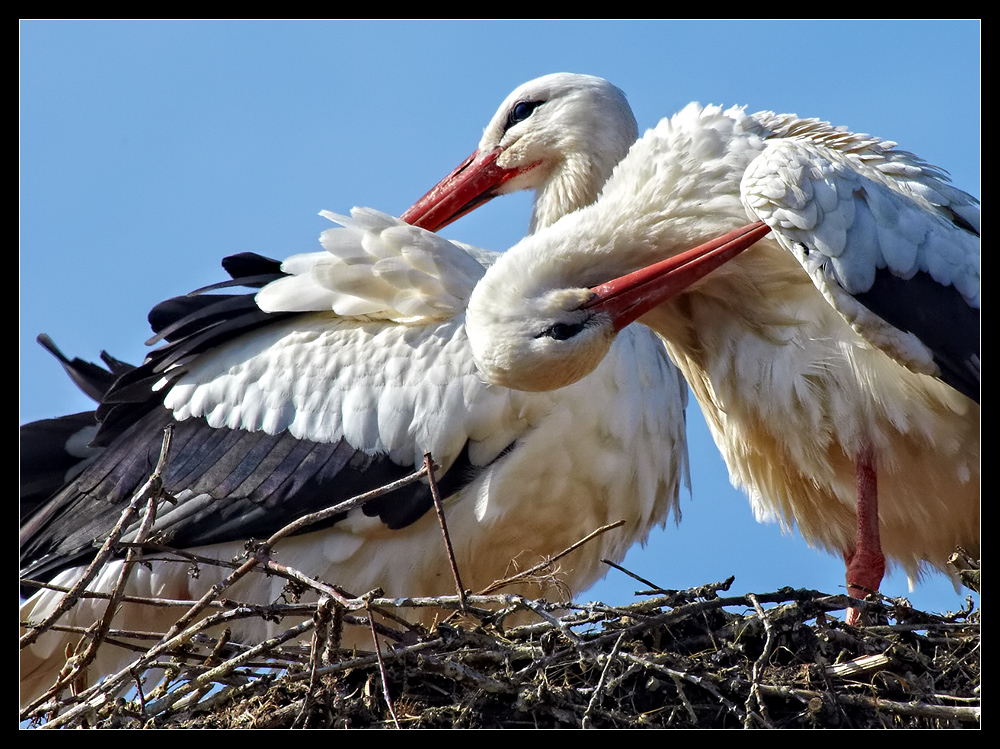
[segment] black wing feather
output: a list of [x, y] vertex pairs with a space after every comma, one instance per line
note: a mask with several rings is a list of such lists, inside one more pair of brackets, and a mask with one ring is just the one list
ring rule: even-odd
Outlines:
[[942, 285], [925, 272], [919, 271], [910, 279], [901, 278], [883, 268], [876, 273], [874, 285], [867, 291], [854, 296], [859, 302], [897, 328], [912, 333], [930, 349], [941, 371], [942, 380], [978, 403], [980, 398], [979, 358], [980, 354], [980, 310], [970, 306], [955, 287]]

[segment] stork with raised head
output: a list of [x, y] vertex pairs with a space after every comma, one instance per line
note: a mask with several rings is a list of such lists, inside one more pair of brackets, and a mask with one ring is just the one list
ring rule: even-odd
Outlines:
[[558, 72], [535, 79], [515, 89], [504, 101], [484, 131], [477, 150], [401, 216], [407, 222], [436, 231], [498, 195], [534, 188], [536, 195], [529, 233], [545, 228], [564, 215], [593, 202], [608, 176], [638, 137], [638, 127], [623, 92], [602, 78]]
[[[926, 563], [947, 571], [946, 560], [958, 544], [977, 555], [980, 547], [978, 362], [979, 201], [950, 185], [943, 173], [892, 143], [795, 116], [691, 105], [644, 135], [617, 168], [596, 202], [513, 247], [491, 268], [472, 294], [466, 325], [479, 368], [488, 380], [509, 387], [539, 390], [563, 387], [592, 370], [624, 325], [637, 318], [660, 333], [696, 395], [735, 483], [747, 492], [758, 518], [775, 518], [798, 529], [810, 543], [844, 554], [851, 595], [878, 589], [887, 555], [915, 578]], [[763, 220], [730, 243], [711, 242], [713, 261], [678, 263], [619, 282], [599, 285], [745, 225], [748, 216]], [[948, 312], [933, 312], [910, 328], [909, 314], [919, 302], [885, 301], [885, 288], [910, 296], [931, 285], [938, 292], [923, 305], [946, 303]], [[792, 252], [818, 273], [837, 309], [825, 299]], [[752, 248], [695, 283], [701, 272], [755, 243]], [[942, 352], [941, 337], [959, 342]], [[947, 331], [935, 340], [929, 328]], [[830, 290], [834, 277], [844, 291]]]
[[[349, 217], [327, 215], [342, 226], [322, 233], [322, 251], [291, 257], [281, 265], [257, 256], [234, 256], [225, 265], [235, 281], [262, 289], [255, 295], [200, 295], [172, 300], [150, 314], [158, 338], [167, 341], [101, 398], [98, 458], [32, 515], [21, 531], [22, 574], [64, 585], [73, 582], [132, 494], [150, 475], [166, 424], [176, 427], [163, 487], [179, 501], [158, 511], [155, 528], [163, 541], [224, 561], [241, 553], [248, 537], [264, 538], [296, 517], [407, 474], [433, 454], [462, 583], [478, 591], [517, 566], [557, 553], [605, 523], [626, 521], [568, 556], [549, 596], [583, 589], [604, 574], [601, 558], [619, 559], [675, 508], [686, 471], [685, 384], [655, 335], [638, 327], [623, 334], [595, 375], [559, 392], [530, 394], [489, 385], [478, 376], [464, 327], [467, 298], [495, 256], [439, 237], [376, 211], [357, 210]], [[379, 499], [321, 529], [286, 539], [276, 548], [282, 563], [358, 594], [380, 586], [388, 595], [444, 595], [454, 590], [426, 484], [419, 484]], [[533, 227], [596, 197], [596, 191], [635, 136], [635, 122], [618, 89], [590, 77], [556, 76], [520, 88], [513, 105], [528, 97], [535, 123], [555, 111], [550, 127], [587, 133], [608, 126], [619, 152], [598, 154], [584, 171], [594, 180], [580, 187], [560, 167], [540, 165], [517, 184], [539, 190]], [[203, 563], [196, 579], [185, 565], [154, 561], [133, 570], [125, 594], [180, 599], [196, 598], [226, 574]], [[22, 699], [52, 684], [62, 664], [68, 636], [49, 631], [22, 653]], [[165, 631], [177, 614], [126, 603], [113, 626], [132, 630]], [[262, 576], [245, 579], [226, 595], [265, 603], [280, 596], [283, 581]], [[507, 103], [494, 120], [504, 122], [505, 140], [530, 144], [531, 125]], [[41, 590], [22, 607], [21, 620], [40, 620], [60, 595]], [[68, 614], [68, 623], [90, 624], [104, 611], [101, 601], [86, 600]], [[107, 674], [129, 656], [104, 645], [92, 670]], [[234, 629], [237, 637], [259, 638], [268, 624], [246, 619]], [[109, 590], [121, 565], [109, 564], [92, 587]], [[580, 89], [602, 92], [615, 111], [611, 117]]]

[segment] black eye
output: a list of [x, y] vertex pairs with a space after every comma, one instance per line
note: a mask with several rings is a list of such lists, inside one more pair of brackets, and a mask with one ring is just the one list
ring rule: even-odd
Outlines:
[[505, 130], [527, 119], [537, 107], [544, 103], [543, 101], [519, 101], [511, 109], [508, 116]]
[[540, 333], [536, 338], [545, 337], [550, 337], [556, 340], [562, 341], [573, 337], [580, 333], [586, 326], [586, 322], [571, 324], [557, 323], [548, 328]]

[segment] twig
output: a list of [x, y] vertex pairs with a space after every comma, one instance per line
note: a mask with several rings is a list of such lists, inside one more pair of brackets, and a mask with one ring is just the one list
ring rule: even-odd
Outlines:
[[[981, 707], [952, 706], [932, 705], [918, 701], [902, 702], [875, 697], [837, 693], [827, 693], [827, 696], [832, 697], [838, 704], [858, 707], [905, 716], [922, 717], [934, 719], [953, 719], [965, 722], [977, 722], [981, 720]], [[787, 698], [793, 696], [804, 701], [811, 698], [824, 696], [821, 692], [774, 685], [761, 684], [759, 688], [765, 694]]]
[[628, 570], [620, 565], [608, 559], [602, 559], [601, 562], [607, 565], [646, 585], [651, 590], [661, 594], [667, 594], [670, 592], [661, 587]]
[[588, 729], [593, 727], [590, 716], [592, 712], [596, 708], [597, 702], [603, 692], [604, 688], [610, 668], [616, 657], [623, 641], [626, 638], [623, 632], [616, 642], [607, 658], [598, 683], [595, 688], [583, 717], [581, 724], [581, 728]]
[[[234, 571], [222, 582], [212, 587], [168, 632], [164, 639], [169, 639], [189, 624], [210, 601], [247, 574], [265, 558], [269, 549], [280, 540], [313, 524], [361, 506], [371, 500], [421, 479], [425, 473], [425, 468], [421, 469], [408, 476], [325, 509], [302, 517], [285, 526], [257, 547], [255, 555]], [[331, 589], [330, 594], [339, 599], [339, 594]]]
[[293, 728], [304, 727], [308, 720], [308, 716], [316, 697], [316, 692], [318, 688], [318, 680], [317, 671], [325, 655], [330, 623], [332, 616], [331, 610], [335, 607], [330, 597], [322, 597], [317, 604], [314, 618], [315, 624], [310, 652], [309, 670], [310, 674], [310, 680], [305, 698], [303, 699], [301, 708], [292, 724]]
[[419, 480], [425, 476], [428, 471], [423, 467], [403, 478], [359, 495], [338, 504], [317, 512], [306, 515], [287, 525], [273, 535], [265, 542], [267, 546], [272, 546], [279, 540], [293, 534], [313, 524], [360, 507], [371, 500], [389, 493]]
[[372, 637], [375, 648], [375, 655], [377, 659], [384, 695], [388, 710], [397, 729], [401, 727], [395, 713], [389, 689], [385, 666], [377, 639], [377, 635], [375, 630], [373, 616], [369, 608], [369, 622], [372, 624], [371, 629]]
[[530, 568], [498, 581], [496, 581], [480, 591], [479, 595], [488, 595], [497, 590], [536, 574], [542, 569], [551, 568], [554, 563], [599, 536], [624, 524], [624, 519], [610, 524], [600, 527], [555, 555], [547, 558]]
[[697, 725], [698, 721], [697, 714], [686, 694], [684, 687], [683, 680], [677, 675], [671, 673], [670, 677], [674, 683], [676, 689], [689, 718], [693, 724]]
[[744, 728], [750, 728], [751, 717], [755, 715], [751, 702], [756, 702], [759, 712], [759, 718], [768, 728], [773, 728], [768, 718], [765, 705], [760, 694], [760, 681], [763, 671], [769, 660], [774, 647], [774, 632], [771, 623], [755, 595], [749, 592], [746, 597], [753, 606], [765, 630], [766, 636], [765, 646], [761, 654], [753, 665], [751, 681], [751, 688], [745, 706], [746, 712], [744, 722]]
[[460, 576], [445, 518], [443, 505], [433, 473], [434, 464], [430, 453], [425, 453], [423, 467], [427, 475], [435, 509], [442, 533], [447, 555], [460, 601], [460, 611], [466, 614], [465, 601], [465, 590], [461, 582]]
[[76, 603], [80, 594], [103, 566], [113, 552], [115, 545], [141, 504], [147, 501], [150, 497], [159, 496], [162, 491], [162, 474], [172, 435], [172, 428], [167, 426], [161, 447], [160, 457], [152, 475], [133, 495], [132, 499], [122, 512], [117, 522], [102, 545], [94, 559], [77, 582], [70, 589], [50, 615], [33, 627], [21, 637], [19, 646], [22, 649], [35, 642], [42, 633]]
[[[105, 639], [124, 592], [126, 583], [141, 552], [134, 548], [129, 548], [118, 577], [113, 588], [111, 597], [100, 620], [92, 626], [88, 644], [82, 655], [74, 657], [74, 668], [69, 677], [72, 681], [76, 674], [83, 674], [88, 666], [96, 659], [97, 650]], [[136, 534], [136, 538], [140, 544], [148, 535], [154, 526], [156, 507], [159, 497], [150, 495], [142, 522]], [[164, 441], [165, 449], [169, 439], [165, 436]], [[161, 459], [166, 456], [163, 452]], [[168, 427], [168, 434], [172, 429]]]
[[[74, 653], [68, 662], [69, 668], [62, 669], [55, 683], [24, 710], [21, 715], [30, 713], [36, 706], [44, 703], [86, 673], [86, 669], [96, 658], [97, 651], [110, 629], [111, 621], [123, 596], [125, 584], [140, 553], [134, 549], [129, 549], [102, 616], [88, 631], [87, 636], [91, 639], [82, 653]], [[164, 431], [159, 458], [151, 476], [134, 496], [102, 548], [98, 556], [105, 559], [110, 555], [114, 542], [121, 534], [140, 504], [146, 502], [146, 509], [136, 535], [140, 544], [154, 526], [156, 506], [162, 495], [162, 475], [165, 470], [173, 433], [173, 426], [167, 426]], [[32, 629], [21, 638], [21, 649], [31, 644], [42, 632], [51, 627], [55, 620], [69, 609], [76, 601], [82, 586], [78, 583], [62, 600], [54, 613], [36, 628]], [[84, 575], [84, 580], [92, 579], [97, 570], [93, 562]]]
[[648, 669], [660, 672], [674, 679], [679, 679], [695, 685], [707, 691], [732, 713], [734, 713], [743, 723], [744, 715], [739, 706], [724, 696], [709, 676], [701, 676], [676, 669], [648, 660], [642, 659], [637, 656], [628, 653], [624, 653], [620, 655], [627, 660], [637, 663]]
[[221, 677], [233, 672], [239, 667], [247, 665], [251, 659], [271, 650], [285, 642], [300, 637], [314, 627], [315, 622], [312, 618], [277, 635], [262, 642], [202, 674], [186, 684], [181, 686], [155, 703], [150, 704], [147, 709], [147, 714], [154, 715], [170, 708], [181, 709], [192, 703], [190, 699], [178, 704], [182, 698], [217, 680]]
[[[382, 589], [376, 589], [361, 596], [356, 596], [346, 593], [337, 586], [332, 586], [309, 576], [299, 570], [278, 563], [263, 554], [263, 550], [259, 550], [258, 555], [261, 567], [265, 572], [285, 577], [316, 591], [322, 596], [327, 597], [335, 601], [339, 610], [354, 610], [371, 606], [371, 601], [382, 594]], [[409, 632], [422, 631], [419, 626], [408, 621], [404, 618], [382, 607], [372, 606], [372, 608], [386, 618], [398, 623], [406, 628]], [[381, 634], [399, 639], [398, 635], [394, 635], [386, 630]]]
[[451, 658], [442, 658], [429, 654], [423, 654], [420, 659], [421, 668], [440, 675], [453, 681], [466, 683], [478, 690], [491, 694], [500, 694], [511, 693], [516, 690], [514, 686], [500, 679], [489, 676], [469, 666]]
[[574, 643], [578, 645], [583, 644], [583, 641], [564, 621], [547, 611], [544, 603], [527, 598], [523, 596], [512, 595], [507, 597], [519, 608], [526, 609], [531, 611], [550, 624], [556, 627], [569, 639]]
[[[190, 608], [195, 602], [189, 599], [170, 599], [129, 595], [124, 595], [120, 598], [119, 603], [132, 603], [163, 608], [173, 607], [178, 608]], [[46, 589], [58, 592], [70, 592], [70, 587], [39, 582], [31, 579], [22, 579], [20, 584], [31, 585], [40, 589]], [[79, 599], [111, 600], [112, 593], [88, 590], [82, 590], [75, 595]], [[43, 625], [30, 622], [22, 622], [22, 626], [26, 628], [41, 629]], [[213, 601], [208, 606], [216, 608], [226, 608], [231, 606], [218, 601]], [[157, 560], [161, 563], [166, 560]]]
[[[223, 591], [254, 569], [265, 556], [266, 550], [279, 540], [315, 522], [360, 506], [368, 501], [421, 478], [425, 471], [421, 469], [405, 478], [358, 496], [327, 509], [305, 516], [287, 525], [258, 547], [256, 553], [221, 582], [211, 587], [171, 628], [155, 646], [136, 662], [126, 669], [106, 678], [99, 687], [91, 687], [79, 696], [80, 702], [47, 725], [59, 725], [68, 724], [80, 716], [106, 702], [109, 694], [123, 687], [131, 678], [130, 669], [135, 668], [144, 668], [161, 654], [186, 641], [197, 628], [189, 632], [185, 631], [194, 619]], [[22, 720], [34, 709], [34, 704], [22, 713]]]

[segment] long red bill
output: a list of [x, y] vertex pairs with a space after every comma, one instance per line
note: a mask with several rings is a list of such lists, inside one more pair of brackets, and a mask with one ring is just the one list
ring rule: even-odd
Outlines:
[[764, 237], [771, 229], [761, 221], [757, 221], [690, 250], [629, 274], [592, 288], [594, 296], [584, 307], [605, 312], [611, 316], [615, 330], [620, 330], [649, 311], [682, 291]]
[[521, 171], [505, 169], [495, 163], [502, 151], [499, 147], [485, 154], [477, 151], [472, 154], [401, 216], [402, 221], [436, 232], [496, 196], [494, 190], [516, 175]]

